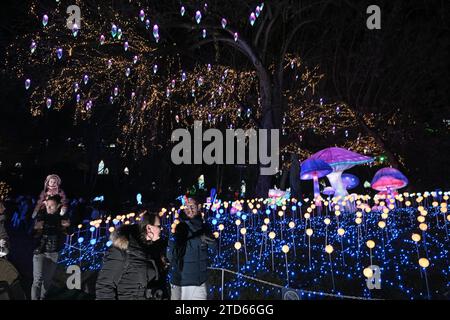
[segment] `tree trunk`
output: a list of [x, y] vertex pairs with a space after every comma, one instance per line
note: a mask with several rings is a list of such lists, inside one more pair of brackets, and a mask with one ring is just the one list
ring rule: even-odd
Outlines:
[[398, 161], [396, 156], [395, 156], [393, 152], [392, 153], [386, 145], [386, 144], [378, 133], [367, 125], [361, 116], [357, 113], [356, 114], [356, 118], [367, 134], [375, 139], [376, 143], [380, 145], [387, 155], [390, 162], [393, 167], [398, 169], [402, 168], [403, 169], [401, 165]]
[[[272, 96], [272, 87], [270, 79], [267, 72], [263, 74], [259, 74], [260, 100], [261, 99], [262, 114], [261, 129], [266, 129], [268, 130], [273, 129]], [[255, 190], [257, 197], [267, 197], [270, 188], [272, 183], [272, 175], [261, 175], [261, 171], [259, 171], [257, 183]], [[267, 145], [267, 149], [270, 153], [271, 143], [270, 134], [268, 134]], [[267, 166], [260, 164], [260, 169]]]
[[298, 199], [299, 199], [300, 195], [300, 165], [298, 157], [298, 155], [294, 153], [292, 154], [291, 155], [291, 166], [289, 176], [291, 192], [291, 197]]

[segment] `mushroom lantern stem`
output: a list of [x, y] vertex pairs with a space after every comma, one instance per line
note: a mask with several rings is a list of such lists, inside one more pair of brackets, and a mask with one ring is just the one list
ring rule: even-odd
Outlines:
[[339, 196], [344, 197], [348, 195], [348, 193], [342, 181], [342, 171], [335, 171], [327, 175], [327, 177], [331, 185], [335, 191], [334, 197], [335, 196]]

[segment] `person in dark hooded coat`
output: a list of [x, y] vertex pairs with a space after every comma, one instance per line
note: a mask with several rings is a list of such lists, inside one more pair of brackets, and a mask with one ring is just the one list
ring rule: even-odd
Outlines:
[[157, 214], [144, 212], [140, 215], [140, 219], [138, 223], [130, 225], [123, 225], [111, 234], [112, 245], [105, 255], [102, 268], [98, 276], [96, 284], [96, 300], [162, 300], [168, 298], [168, 289], [166, 277], [166, 273], [167, 266], [164, 254], [167, 246], [166, 242], [160, 238], [161, 228], [160, 220]]

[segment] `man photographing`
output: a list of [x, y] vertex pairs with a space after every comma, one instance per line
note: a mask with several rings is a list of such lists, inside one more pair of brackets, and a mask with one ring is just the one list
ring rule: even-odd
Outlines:
[[176, 225], [169, 243], [167, 256], [171, 266], [170, 278], [171, 288], [171, 300], [207, 300], [207, 286], [208, 248], [215, 249], [217, 245], [216, 240], [207, 226], [204, 222], [201, 213], [201, 203], [196, 199], [191, 197], [186, 200], [184, 212], [180, 212], [180, 222]]

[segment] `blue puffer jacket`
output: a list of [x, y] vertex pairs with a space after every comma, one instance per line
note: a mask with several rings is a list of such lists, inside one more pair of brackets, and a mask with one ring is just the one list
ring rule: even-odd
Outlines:
[[207, 281], [208, 253], [208, 248], [216, 250], [217, 243], [200, 216], [188, 220], [182, 221], [177, 225], [175, 233], [169, 241], [167, 256], [171, 266], [170, 281], [171, 284], [181, 286], [199, 286]]

